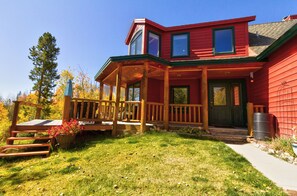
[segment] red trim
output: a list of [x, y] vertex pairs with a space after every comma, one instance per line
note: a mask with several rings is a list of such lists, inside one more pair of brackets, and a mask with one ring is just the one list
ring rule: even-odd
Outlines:
[[126, 45], [128, 45], [133, 34], [133, 32], [137, 24], [147, 24], [152, 26], [162, 31], [166, 31], [166, 32], [170, 31], [174, 31], [185, 30], [195, 28], [207, 27], [214, 26], [231, 24], [238, 23], [254, 21], [256, 17], [257, 16], [247, 16], [249, 17], [236, 18], [232, 19], [222, 20], [217, 21], [207, 22], [192, 24], [175, 26], [169, 27], [165, 27], [157, 23], [145, 18], [141, 19], [134, 19], [134, 20], [131, 26], [125, 41]]

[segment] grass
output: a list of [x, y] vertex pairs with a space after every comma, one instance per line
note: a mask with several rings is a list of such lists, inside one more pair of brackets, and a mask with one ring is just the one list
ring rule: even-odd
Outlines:
[[0, 160], [0, 194], [15, 195], [111, 195], [117, 194], [122, 195], [286, 195], [283, 191], [251, 166], [247, 160], [233, 151], [221, 142], [189, 137], [172, 133], [162, 133], [153, 132], [142, 135], [137, 135], [120, 138], [112, 138], [100, 135], [94, 135], [94, 140], [82, 143], [72, 150], [55, 152], [48, 158], [19, 158], [8, 160]]

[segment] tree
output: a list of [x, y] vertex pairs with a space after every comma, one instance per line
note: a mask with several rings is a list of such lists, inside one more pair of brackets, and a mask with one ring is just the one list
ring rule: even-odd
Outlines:
[[57, 71], [57, 56], [59, 55], [60, 49], [56, 45], [56, 41], [55, 37], [48, 32], [46, 32], [40, 37], [38, 41], [38, 45], [33, 47], [29, 49], [30, 53], [28, 58], [33, 61], [34, 68], [30, 72], [29, 78], [33, 81], [33, 89], [37, 94], [37, 103], [43, 105], [45, 109], [43, 115], [48, 116], [50, 112], [49, 104], [50, 105], [53, 94], [53, 90], [56, 85], [56, 81], [60, 78]]
[[6, 136], [8, 134], [8, 130], [10, 125], [10, 122], [8, 118], [8, 112], [6, 108], [5, 108], [3, 103], [1, 101], [0, 103], [0, 140], [3, 140]]

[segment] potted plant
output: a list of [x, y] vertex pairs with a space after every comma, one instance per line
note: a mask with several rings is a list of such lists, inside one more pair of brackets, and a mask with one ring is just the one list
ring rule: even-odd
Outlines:
[[76, 134], [81, 131], [81, 128], [78, 122], [78, 121], [72, 119], [68, 122], [65, 121], [61, 124], [63, 125], [52, 127], [52, 128], [48, 130], [48, 134], [54, 137], [61, 148], [65, 149], [69, 148], [75, 139]]
[[297, 134], [297, 126], [295, 126], [292, 128], [293, 132], [293, 138], [292, 147], [295, 154], [296, 156], [297, 154], [297, 139], [295, 134]]

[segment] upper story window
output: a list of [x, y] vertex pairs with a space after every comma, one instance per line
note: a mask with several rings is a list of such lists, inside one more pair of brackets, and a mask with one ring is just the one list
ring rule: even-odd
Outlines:
[[232, 28], [227, 28], [223, 29], [215, 29], [214, 28], [213, 33], [214, 39], [213, 37], [214, 44], [213, 42], [214, 47], [213, 49], [215, 54], [233, 53], [235, 52], [234, 41], [234, 29]]
[[136, 34], [130, 43], [130, 55], [133, 55], [142, 54], [142, 31], [140, 31], [137, 33]]
[[185, 57], [189, 56], [189, 33], [184, 33], [182, 34], [178, 34], [172, 35], [172, 41], [171, 56], [174, 57]]
[[150, 32], [148, 34], [148, 53], [155, 56], [159, 57], [160, 55], [160, 36], [154, 33]]

